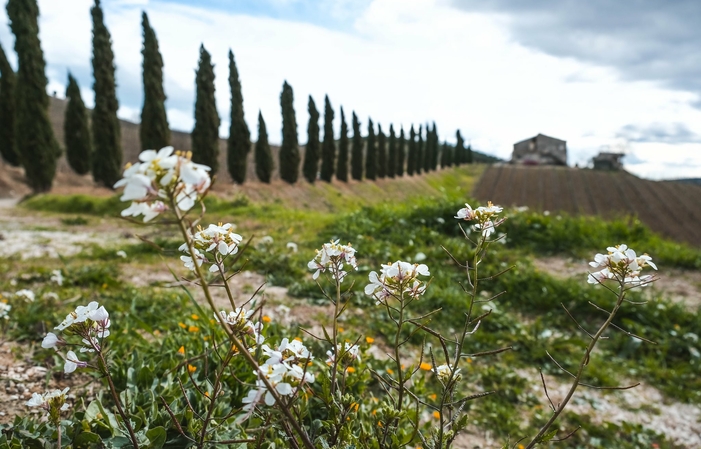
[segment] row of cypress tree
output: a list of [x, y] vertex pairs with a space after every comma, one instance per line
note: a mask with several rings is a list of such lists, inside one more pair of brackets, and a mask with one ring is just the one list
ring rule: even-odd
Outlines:
[[[48, 97], [46, 93], [45, 64], [38, 36], [38, 9], [36, 0], [9, 0], [7, 8], [16, 42], [19, 69], [15, 75], [0, 45], [0, 156], [11, 165], [23, 165], [30, 185], [37, 191], [50, 190], [60, 152], [48, 119]], [[318, 178], [330, 182], [334, 177], [347, 182], [349, 175], [355, 180], [403, 176], [406, 159], [406, 173], [412, 175], [442, 167], [471, 161], [471, 149], [466, 150], [458, 131], [458, 145], [454, 149], [445, 144], [440, 148], [435, 122], [432, 129], [426, 128], [426, 142], [421, 126], [417, 134], [411, 127], [408, 143], [401, 128], [399, 138], [391, 125], [387, 137], [379, 124], [376, 136], [372, 120], [368, 119], [368, 135], [363, 139], [356, 113], [352, 114], [353, 138], [349, 140], [345, 114], [341, 107], [341, 134], [338, 142], [334, 138], [333, 122], [335, 113], [327, 95], [324, 106], [324, 140], [320, 142], [319, 111], [310, 95], [308, 105], [309, 117], [308, 136], [302, 172], [307, 181], [313, 182]], [[81, 97], [81, 91], [75, 78], [69, 72], [66, 93], [68, 101], [64, 125], [68, 164], [79, 174], [91, 172], [96, 182], [110, 187], [121, 177], [122, 155], [112, 40], [104, 21], [100, 0], [96, 0], [91, 10], [93, 25], [93, 49], [92, 64], [94, 77], [95, 107], [90, 116]], [[165, 108], [166, 96], [163, 87], [163, 61], [155, 32], [145, 11], [142, 15], [143, 43], [143, 77], [144, 101], [141, 115], [140, 138], [142, 150], [161, 148], [170, 144], [170, 131]], [[195, 125], [191, 136], [193, 160], [210, 166], [214, 174], [218, 169], [220, 119], [215, 104], [214, 69], [211, 56], [202, 44], [196, 78]], [[248, 155], [251, 149], [250, 132], [244, 118], [241, 84], [233, 53], [229, 51], [229, 82], [231, 94], [229, 137], [227, 143], [227, 168], [235, 183], [245, 183]], [[292, 87], [285, 81], [281, 96], [283, 140], [279, 155], [280, 177], [289, 183], [297, 182], [301, 162]], [[258, 135], [254, 158], [257, 177], [264, 182], [270, 182], [274, 166], [264, 119], [258, 112]]]

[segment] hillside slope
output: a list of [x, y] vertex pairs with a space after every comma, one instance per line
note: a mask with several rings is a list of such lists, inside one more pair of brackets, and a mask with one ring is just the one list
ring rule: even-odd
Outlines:
[[605, 217], [636, 216], [652, 230], [671, 239], [701, 246], [701, 198], [701, 186], [671, 182], [658, 182], [641, 179], [627, 172], [608, 172], [562, 167], [529, 167], [498, 165], [488, 167], [476, 185], [473, 193], [478, 200], [489, 201], [508, 206], [523, 206], [542, 211], [562, 211], [571, 214], [597, 215]]

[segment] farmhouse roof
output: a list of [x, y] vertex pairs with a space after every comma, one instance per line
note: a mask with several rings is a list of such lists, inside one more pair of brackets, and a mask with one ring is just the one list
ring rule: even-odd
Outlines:
[[564, 143], [565, 141], [561, 139], [559, 139], [539, 133], [535, 136], [530, 138], [524, 139], [521, 141], [516, 142], [515, 146], [516, 145], [517, 145], [524, 142], [530, 141], [539, 137], [545, 137], [559, 141]]

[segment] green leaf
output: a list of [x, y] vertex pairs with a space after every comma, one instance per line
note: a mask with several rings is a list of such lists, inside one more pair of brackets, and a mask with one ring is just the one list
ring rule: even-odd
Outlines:
[[82, 432], [73, 440], [73, 444], [76, 449], [89, 448], [93, 447], [92, 445], [97, 443], [101, 443], [102, 441], [101, 437], [97, 434], [90, 432]]
[[145, 433], [148, 438], [150, 443], [148, 447], [152, 449], [158, 449], [162, 448], [165, 443], [167, 435], [165, 428], [161, 426], [150, 429]]

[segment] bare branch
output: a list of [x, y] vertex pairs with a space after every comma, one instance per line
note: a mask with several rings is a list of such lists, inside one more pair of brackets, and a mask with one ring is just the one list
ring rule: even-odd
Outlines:
[[549, 395], [544, 376], [541, 369], [539, 372], [544, 390], [546, 396], [553, 411], [554, 413], [556, 410], [556, 408], [552, 400]]

